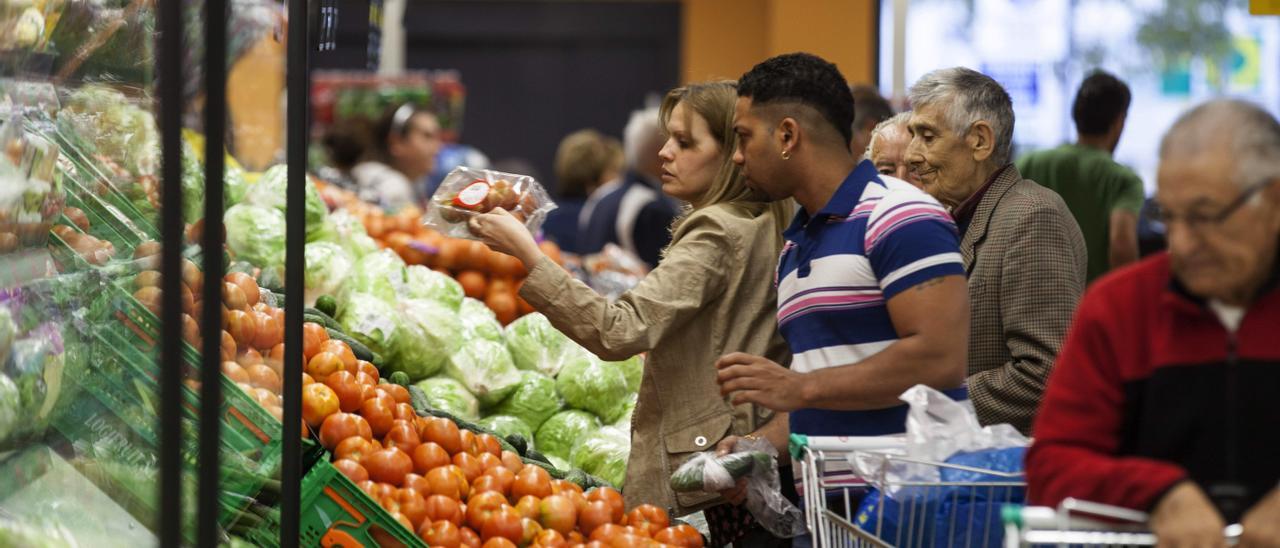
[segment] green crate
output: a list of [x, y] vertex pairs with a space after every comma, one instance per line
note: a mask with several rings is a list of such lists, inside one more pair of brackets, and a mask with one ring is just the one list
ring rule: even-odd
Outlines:
[[119, 251], [127, 250], [130, 255], [137, 246], [145, 241], [143, 231], [133, 226], [118, 210], [91, 194], [81, 194], [72, 192], [68, 194], [66, 201], [67, 205], [82, 209], [91, 223], [89, 233], [99, 238], [111, 241]]
[[[389, 513], [326, 460], [319, 460], [303, 478], [301, 487], [300, 546], [340, 546], [344, 548], [405, 546], [403, 547], [426, 548], [426, 544], [413, 533], [394, 520]], [[273, 520], [266, 520], [256, 529], [246, 534], [246, 539], [263, 547], [278, 547], [279, 523]]]
[[[141, 231], [146, 239], [159, 240], [160, 234], [156, 224], [157, 220], [154, 215], [143, 214], [115, 185], [110, 175], [104, 172], [94, 158], [83, 153], [83, 147], [77, 142], [78, 136], [68, 137], [64, 131], [54, 131], [53, 138], [59, 145], [62, 156], [68, 160], [70, 167], [74, 168], [74, 174], [69, 170], [64, 170], [64, 181], [68, 181], [68, 187], [76, 190], [83, 194], [100, 197], [104, 203], [112, 205], [116, 209]], [[99, 183], [105, 184], [106, 192], [99, 194]]]
[[63, 273], [78, 272], [83, 272], [93, 267], [81, 256], [64, 240], [54, 232], [50, 231], [48, 245], [48, 251]]

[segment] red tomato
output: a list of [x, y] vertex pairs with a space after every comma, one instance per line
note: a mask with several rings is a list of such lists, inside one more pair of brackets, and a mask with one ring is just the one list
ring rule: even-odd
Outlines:
[[487, 434], [478, 434], [476, 437], [477, 447], [480, 451], [489, 453], [496, 457], [501, 457], [502, 448], [501, 443], [495, 435], [485, 433]]
[[395, 403], [393, 409], [393, 417], [398, 420], [409, 421], [412, 426], [418, 417], [418, 416], [410, 404], [406, 403]]
[[277, 344], [281, 344], [283, 337], [283, 327], [275, 317], [269, 314], [261, 312], [252, 312], [258, 325], [258, 331], [253, 346], [267, 349], [271, 348]]
[[618, 491], [610, 487], [599, 487], [585, 494], [588, 502], [603, 501], [609, 504], [612, 510], [611, 518], [611, 522], [620, 523], [624, 515], [625, 505], [623, 498]]
[[461, 468], [464, 473], [468, 482], [474, 482], [477, 478], [483, 474], [484, 470], [483, 466], [476, 457], [468, 453], [458, 453], [453, 456], [452, 463]]
[[411, 530], [418, 528], [422, 525], [427, 514], [427, 507], [425, 499], [416, 489], [408, 488], [402, 488], [396, 493], [396, 498], [400, 508], [400, 512], [406, 516], [415, 526]]
[[517, 548], [516, 544], [510, 540], [504, 537], [493, 537], [485, 541], [481, 547], [482, 548]]
[[338, 412], [330, 415], [323, 421], [319, 433], [321, 443], [325, 448], [333, 450], [343, 441], [353, 437], [359, 437], [365, 439], [371, 439], [371, 431], [367, 421], [358, 415], [342, 412]]
[[377, 484], [370, 480], [364, 480], [366, 481], [357, 482], [357, 486], [363, 491], [371, 497], [373, 497], [376, 490]]
[[464, 485], [464, 478], [457, 476], [447, 467], [439, 467], [429, 471], [425, 476], [429, 484], [431, 494], [436, 495], [442, 495], [455, 500], [459, 500], [463, 499], [468, 487]]
[[702, 536], [696, 529], [689, 525], [685, 524], [681, 524], [663, 529], [654, 534], [653, 539], [656, 541], [671, 545], [687, 548], [703, 548], [703, 543]]
[[384, 384], [379, 386], [389, 393], [397, 404], [403, 404], [407, 405], [411, 402], [409, 390], [405, 387], [394, 383]]
[[222, 291], [224, 307], [234, 311], [237, 310], [243, 311], [248, 305], [246, 296], [239, 286], [228, 282], [224, 282]]
[[500, 493], [506, 498], [507, 494], [503, 489], [498, 479], [491, 476], [481, 476], [471, 483], [471, 488], [469, 494], [469, 499], [474, 498], [476, 494], [488, 491]]
[[357, 361], [355, 356], [349, 345], [342, 341], [331, 339], [321, 344], [320, 352], [329, 352], [334, 354], [339, 357], [344, 368], [357, 367]]
[[311, 358], [304, 367], [304, 371], [309, 374], [319, 382], [325, 382], [329, 375], [342, 370], [341, 363], [336, 355], [328, 352], [320, 352]]
[[303, 416], [306, 423], [313, 428], [319, 427], [327, 417], [339, 411], [339, 401], [333, 390], [322, 384], [314, 383], [303, 387]]
[[258, 304], [260, 299], [260, 289], [256, 281], [253, 277], [245, 273], [240, 272], [228, 273], [224, 281], [232, 283], [241, 289], [247, 306], [253, 306]]
[[323, 382], [332, 389], [338, 397], [341, 410], [348, 413], [358, 410], [363, 402], [363, 386], [358, 382], [353, 374], [343, 370], [339, 370], [328, 375]]
[[423, 441], [429, 441], [437, 444], [451, 455], [462, 452], [463, 448], [460, 431], [454, 421], [438, 417], [426, 417], [427, 425], [422, 436]]
[[380, 378], [380, 374], [377, 368], [372, 363], [358, 359], [357, 364], [357, 371], [368, 375], [374, 379], [375, 383]]
[[442, 466], [448, 465], [451, 461], [446, 451], [436, 443], [432, 442], [423, 442], [414, 448], [412, 455], [414, 462], [414, 467], [416, 472], [424, 475], [433, 469]]
[[656, 532], [669, 526], [669, 517], [665, 510], [651, 504], [643, 504], [633, 509], [626, 517], [626, 524], [641, 530], [645, 532], [646, 536], [651, 535]]
[[[389, 431], [394, 422], [393, 409], [393, 400], [387, 396], [378, 396], [365, 400], [361, 405], [359, 412], [370, 424], [374, 436], [380, 439]], [[325, 356], [323, 352], [317, 356]]]
[[257, 337], [258, 327], [256, 318], [250, 313], [237, 309], [232, 309], [224, 313], [223, 318], [227, 330], [235, 341], [238, 348], [251, 348]]
[[516, 510], [523, 518], [527, 518], [537, 520], [539, 513], [540, 500], [536, 497], [530, 496], [526, 496], [518, 500], [517, 504], [514, 506]]
[[406, 474], [403, 483], [403, 488], [416, 490], [425, 497], [429, 496], [431, 492], [430, 485], [424, 476], [414, 473]]
[[[466, 512], [467, 525], [474, 529], [482, 529], [484, 525], [498, 509], [507, 506], [507, 498], [500, 493], [492, 491], [479, 492], [468, 500]], [[515, 515], [515, 520], [518, 525], [519, 516]]]
[[348, 459], [360, 463], [370, 454], [379, 449], [374, 443], [367, 438], [358, 435], [349, 437], [340, 441], [333, 450], [335, 459]]
[[308, 360], [321, 350], [320, 348], [323, 343], [329, 340], [328, 334], [322, 325], [311, 322], [307, 322], [303, 324], [304, 344], [304, 359]]
[[606, 542], [615, 537], [633, 533], [628, 527], [613, 523], [608, 523], [595, 528], [589, 535], [589, 540]]
[[510, 506], [503, 504], [489, 515], [485, 521], [480, 531], [482, 539], [489, 540], [500, 537], [506, 539], [516, 544], [522, 540], [524, 533], [521, 516]]
[[526, 517], [521, 518], [522, 533], [520, 541], [520, 546], [527, 546], [531, 545], [534, 539], [541, 533], [543, 528], [539, 525], [537, 521]]
[[589, 502], [579, 513], [578, 518], [578, 524], [579, 528], [584, 534], [589, 535], [598, 527], [606, 524], [615, 523], [615, 520], [612, 518], [613, 512], [612, 508], [608, 502], [597, 500]]
[[543, 498], [552, 495], [551, 477], [547, 471], [539, 466], [525, 466], [515, 477], [511, 488], [512, 496], [518, 499], [527, 495]]
[[481, 541], [479, 535], [472, 529], [464, 526], [460, 528], [463, 544], [469, 548], [481, 548]]
[[565, 535], [574, 530], [577, 519], [578, 509], [571, 499], [562, 495], [553, 495], [540, 500], [538, 521], [545, 528], [557, 531]]
[[434, 494], [426, 497], [427, 518], [433, 521], [446, 520], [460, 527], [463, 523], [464, 517], [460, 504], [456, 499], [442, 495]]
[[405, 476], [413, 471], [413, 465], [411, 457], [401, 449], [389, 448], [376, 451], [367, 456], [363, 463], [370, 475], [370, 479], [379, 482], [384, 482], [396, 486], [401, 486]]
[[511, 490], [517, 476], [503, 466], [499, 465], [485, 470], [482, 475], [487, 476], [494, 477], [497, 481], [501, 491], [505, 493], [510, 494], [513, 500], [519, 500], [523, 496], [518, 496]]
[[368, 472], [362, 465], [355, 461], [348, 459], [340, 459], [333, 462], [333, 465], [342, 473], [354, 482], [362, 482], [370, 479]]
[[548, 529], [544, 528], [533, 540], [533, 546], [549, 548], [561, 548], [568, 544], [564, 536], [557, 531], [552, 529]]
[[236, 383], [250, 384], [251, 379], [247, 370], [239, 363], [232, 361], [225, 361], [222, 365], [222, 372], [227, 378]]
[[519, 455], [511, 451], [503, 451], [500, 458], [502, 465], [506, 467], [514, 473], [518, 473], [525, 466]]
[[384, 443], [388, 448], [395, 447], [402, 449], [408, 454], [412, 454], [414, 450], [420, 443], [419, 437], [415, 428], [409, 421], [401, 420], [394, 420], [392, 425], [384, 437]]
[[428, 520], [423, 522], [421, 526], [418, 530], [418, 535], [429, 547], [452, 548], [460, 548], [462, 545], [462, 538], [461, 533], [457, 525], [449, 521], [440, 520], [432, 522]]

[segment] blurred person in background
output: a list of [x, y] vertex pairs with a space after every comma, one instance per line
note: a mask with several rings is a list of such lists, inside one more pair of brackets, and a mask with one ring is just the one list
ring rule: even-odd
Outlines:
[[1078, 224], [1084, 237], [1088, 254], [1087, 277], [1089, 284], [1108, 271], [1136, 261], [1139, 255], [1138, 234], [1138, 215], [1143, 205], [1144, 195], [1142, 182], [1132, 170], [1116, 162], [1112, 158], [1124, 128], [1131, 99], [1129, 87], [1115, 76], [1096, 70], [1083, 81], [1074, 100], [1072, 111], [1078, 134], [1076, 142], [1022, 156], [1017, 162], [1017, 167], [1024, 177], [1056, 192], [1062, 197]]
[[970, 317], [967, 384], [970, 396], [982, 425], [1006, 423], [1029, 435], [1046, 383], [1085, 284], [1087, 257], [1085, 244], [1075, 220], [1059, 195], [1024, 178], [1012, 163], [1011, 152], [1015, 120], [1011, 98], [1000, 84], [982, 73], [961, 66], [929, 72], [911, 87], [909, 94], [913, 109], [909, 126], [913, 138], [906, 152], [908, 161], [921, 180], [924, 190], [949, 207], [961, 236], [960, 251], [968, 278]]
[[1168, 228], [1169, 250], [1113, 273], [1091, 286], [1081, 303], [1051, 379], [1026, 460], [1029, 503], [1054, 506], [1067, 496], [1150, 512], [1149, 525], [1163, 547], [1222, 547], [1225, 523], [1240, 523], [1244, 530], [1237, 547], [1280, 546], [1280, 412], [1273, 399], [1280, 385], [1280, 162], [1280, 122], [1261, 107], [1239, 100], [1215, 100], [1194, 108], [1176, 121], [1161, 143], [1156, 195], [1160, 219]]
[[671, 223], [680, 212], [677, 203], [663, 195], [661, 190], [662, 160], [658, 153], [666, 139], [659, 117], [658, 108], [653, 107], [633, 112], [624, 130], [623, 146], [626, 168], [622, 177], [603, 186], [590, 196], [583, 208], [579, 229], [579, 247], [582, 254], [598, 253], [607, 243], [613, 243], [642, 260], [651, 268], [657, 265], [662, 251], [671, 240]]
[[321, 180], [353, 192], [357, 187], [351, 171], [365, 154], [369, 132], [366, 121], [353, 118], [331, 126], [322, 138], [321, 143], [325, 153], [328, 163], [317, 170], [317, 175]]
[[881, 96], [876, 87], [866, 84], [850, 86], [854, 101], [855, 113], [852, 127], [851, 150], [856, 158], [861, 158], [870, 144], [872, 132], [877, 125], [894, 116], [893, 108], [885, 98]]
[[911, 140], [911, 136], [907, 126], [911, 112], [904, 112], [881, 122], [872, 130], [865, 158], [873, 163], [878, 173], [907, 181], [918, 188], [922, 188], [922, 184], [905, 159], [905, 151]]
[[435, 115], [409, 102], [389, 110], [374, 124], [371, 142], [364, 161], [354, 167], [351, 172], [356, 184], [357, 194], [363, 201], [378, 205], [393, 212], [409, 205], [421, 205], [427, 197], [420, 195], [419, 184], [432, 170], [441, 144], [439, 123]]
[[[734, 349], [752, 352], [785, 365], [791, 357], [777, 330], [773, 269], [783, 244], [782, 233], [790, 208], [747, 186], [733, 158], [736, 141], [732, 126], [736, 89], [732, 81], [694, 84], [668, 92], [658, 114], [669, 136], [660, 151], [663, 192], [691, 206], [675, 223], [672, 241], [661, 262], [632, 289], [611, 303], [544, 255], [525, 226], [502, 209], [472, 218], [470, 228], [492, 248], [518, 257], [530, 272], [519, 293], [566, 335], [605, 360], [618, 360], [649, 351], [632, 422], [631, 455], [627, 466], [624, 496], [629, 507], [647, 502], [668, 508], [674, 517], [706, 509], [716, 547], [735, 541], [747, 546], [788, 546], [789, 540], [773, 538], [741, 511], [732, 521], [719, 520], [713, 508], [724, 508], [720, 495], [694, 492], [674, 493], [670, 486], [670, 473], [696, 454], [713, 449], [726, 436], [746, 436], [774, 417], [769, 410], [748, 404], [733, 405], [719, 393], [714, 364], [719, 355]], [[785, 444], [785, 433], [770, 442]]]
[[622, 166], [622, 154], [620, 146], [615, 139], [608, 137], [593, 129], [583, 129], [574, 132], [562, 139], [557, 149], [554, 164], [556, 182], [555, 191], [557, 208], [549, 213], [543, 226], [545, 236], [558, 244], [562, 251], [575, 254], [582, 254], [578, 242], [581, 237], [579, 230], [580, 217], [587, 198], [604, 185], [620, 179]]

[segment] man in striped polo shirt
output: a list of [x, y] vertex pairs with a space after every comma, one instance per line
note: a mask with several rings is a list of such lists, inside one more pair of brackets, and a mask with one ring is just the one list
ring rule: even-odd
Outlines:
[[[846, 83], [834, 65], [809, 54], [788, 54], [766, 60], [744, 75], [739, 82], [734, 128], [739, 137], [735, 161], [741, 165], [748, 184], [775, 199], [794, 198], [802, 208], [785, 234], [786, 240], [778, 268], [778, 327], [794, 353], [790, 370], [761, 357], [737, 353], [724, 356], [717, 363], [723, 393], [734, 394], [734, 404], [748, 402], [789, 414], [790, 432], [811, 435], [885, 435], [905, 432], [906, 406], [897, 397], [909, 387], [923, 383], [963, 400], [969, 320], [968, 298], [956, 227], [939, 202], [904, 181], [879, 175], [871, 162], [857, 162], [848, 147], [853, 105]], [[775, 420], [759, 432], [784, 450], [785, 427]]]

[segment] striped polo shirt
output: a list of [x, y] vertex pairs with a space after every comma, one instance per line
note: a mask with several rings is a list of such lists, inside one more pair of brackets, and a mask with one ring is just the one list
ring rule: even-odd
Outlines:
[[[804, 373], [861, 362], [898, 340], [886, 303], [896, 294], [931, 279], [949, 275], [965, 275], [956, 226], [947, 212], [936, 200], [904, 181], [879, 175], [871, 162], [863, 160], [844, 181], [826, 206], [811, 218], [802, 208], [784, 235], [786, 240], [778, 267], [778, 321], [780, 331], [793, 352], [791, 369]], [[863, 411], [799, 409], [789, 415], [792, 433], [820, 436], [865, 436], [904, 433], [907, 408], [905, 404], [893, 408]], [[947, 392], [953, 399], [967, 399], [964, 386]]]

